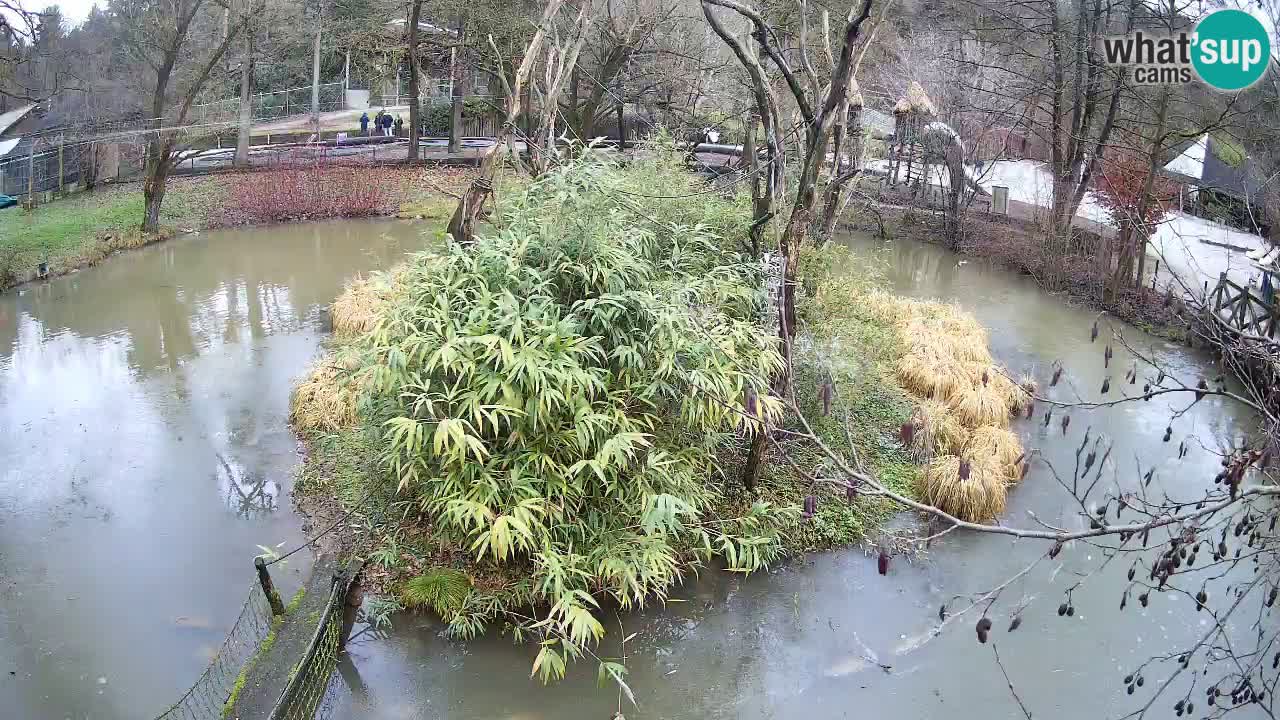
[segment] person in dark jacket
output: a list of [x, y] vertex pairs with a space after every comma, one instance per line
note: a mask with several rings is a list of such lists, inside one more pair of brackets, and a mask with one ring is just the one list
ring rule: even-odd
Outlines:
[[398, 113], [394, 119], [394, 132], [395, 136], [399, 137], [402, 131], [403, 123], [402, 117]]
[[392, 117], [388, 112], [382, 116], [383, 135], [387, 137], [391, 137], [391, 129], [394, 121]]
[[362, 135], [367, 135], [370, 119], [366, 110], [361, 116], [359, 120], [360, 124], [360, 130]]

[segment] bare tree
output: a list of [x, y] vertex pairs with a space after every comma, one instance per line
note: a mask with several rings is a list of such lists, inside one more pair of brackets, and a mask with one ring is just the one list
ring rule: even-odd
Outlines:
[[[518, 163], [518, 156], [511, 138], [522, 109], [523, 94], [542, 51], [543, 44], [564, 0], [548, 0], [535, 32], [528, 43], [512, 80], [508, 80], [504, 72], [498, 73], [505, 94], [504, 120], [493, 147], [483, 160], [479, 174], [463, 195], [448, 225], [447, 232], [455, 242], [466, 244], [472, 242], [475, 229], [485, 203], [493, 194], [493, 180], [504, 149]], [[506, 64], [491, 34], [487, 39], [499, 68]]]
[[[778, 104], [762, 65], [747, 47], [748, 41], [729, 33], [716, 15], [713, 6], [730, 10], [748, 21], [752, 29], [750, 36], [780, 73], [794, 101], [804, 134], [802, 154], [794, 199], [787, 222], [777, 242], [783, 268], [778, 308], [779, 332], [783, 340], [785, 370], [775, 382], [777, 390], [790, 384], [791, 362], [790, 347], [795, 331], [795, 293], [801, 242], [809, 235], [817, 196], [817, 185], [826, 156], [828, 139], [839, 114], [847, 111], [846, 103], [853, 85], [856, 46], [864, 24], [870, 16], [873, 0], [864, 0], [860, 11], [850, 13], [839, 35], [840, 49], [835, 55], [829, 80], [825, 85], [820, 81], [808, 55], [807, 19], [802, 27], [799, 43], [803, 71], [795, 71], [778, 43], [775, 31], [758, 11], [733, 0], [702, 0], [704, 14], [714, 30], [730, 48], [750, 75], [759, 113], [764, 121], [766, 138], [770, 151], [770, 187], [776, 201], [785, 160], [779, 136], [780, 120]], [[765, 446], [764, 432], [757, 432], [743, 472], [744, 485], [754, 488]], [[808, 18], [807, 4], [801, 1], [802, 17]]]
[[408, 160], [416, 160], [419, 156], [419, 138], [421, 121], [420, 94], [420, 54], [419, 37], [423, 0], [410, 0], [410, 9], [406, 25], [407, 41], [407, 58], [409, 69], [408, 89], [409, 119], [410, 126], [409, 137]]
[[250, 163], [249, 151], [253, 113], [252, 102], [252, 93], [254, 62], [254, 32], [252, 20], [248, 20], [244, 33], [245, 50], [241, 65], [240, 94], [237, 141], [234, 163], [237, 167], [248, 167]]
[[252, 15], [261, 9], [261, 0], [236, 8], [236, 19], [212, 46], [200, 43], [201, 34], [217, 32], [219, 9], [232, 7], [207, 0], [173, 0], [170, 5], [163, 7], [141, 2], [122, 3], [118, 9], [123, 30], [121, 42], [133, 57], [152, 70], [147, 121], [149, 128], [145, 153], [143, 232], [154, 233], [159, 229], [161, 209], [165, 194], [168, 177], [174, 166], [180, 138], [196, 98], [219, 66], [226, 52]]
[[531, 166], [535, 176], [547, 173], [554, 165], [558, 154], [555, 121], [560, 109], [560, 97], [567, 81], [576, 68], [581, 51], [586, 42], [595, 17], [590, 13], [591, 3], [582, 3], [574, 20], [562, 31], [553, 23], [550, 43], [546, 44], [546, 55], [542, 62], [542, 73], [532, 85], [537, 95], [539, 110], [536, 128], [526, 140], [529, 145]]
[[63, 18], [55, 5], [42, 12], [30, 12], [13, 0], [0, 0], [0, 113], [9, 110], [9, 102], [32, 103], [45, 101], [76, 81], [69, 51], [61, 46], [63, 31], [61, 25]]

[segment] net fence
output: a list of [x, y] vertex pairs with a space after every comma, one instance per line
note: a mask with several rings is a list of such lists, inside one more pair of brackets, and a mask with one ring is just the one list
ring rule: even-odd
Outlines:
[[338, 690], [332, 681], [341, 650], [341, 638], [347, 589], [349, 585], [349, 575], [335, 576], [330, 595], [318, 622], [316, 630], [307, 651], [293, 672], [275, 708], [270, 716], [270, 720], [314, 720], [318, 717], [327, 717], [334, 705]]
[[216, 720], [224, 717], [224, 709], [244, 666], [255, 653], [271, 629], [273, 620], [270, 604], [258, 584], [254, 582], [236, 620], [220, 648], [198, 680], [173, 704], [157, 716], [156, 720]]
[[91, 160], [88, 146], [79, 143], [62, 146], [48, 143], [40, 144], [27, 143], [20, 151], [11, 153], [0, 159], [0, 194], [18, 197], [32, 193], [61, 192], [84, 181], [83, 172]]

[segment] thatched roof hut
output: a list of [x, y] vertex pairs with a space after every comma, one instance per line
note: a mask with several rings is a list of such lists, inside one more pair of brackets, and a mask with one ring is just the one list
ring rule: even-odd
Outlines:
[[936, 114], [936, 109], [932, 102], [925, 92], [922, 86], [917, 81], [912, 81], [908, 88], [906, 98], [912, 112], [930, 117]]

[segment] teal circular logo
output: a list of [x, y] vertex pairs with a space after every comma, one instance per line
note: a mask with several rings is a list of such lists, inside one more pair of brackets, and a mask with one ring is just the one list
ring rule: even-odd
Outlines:
[[1271, 43], [1267, 31], [1259, 20], [1245, 11], [1231, 9], [1215, 11], [1207, 16], [1198, 24], [1193, 42], [1192, 63], [1199, 77], [1212, 87], [1226, 91], [1242, 90], [1257, 82], [1264, 74], [1271, 59]]

